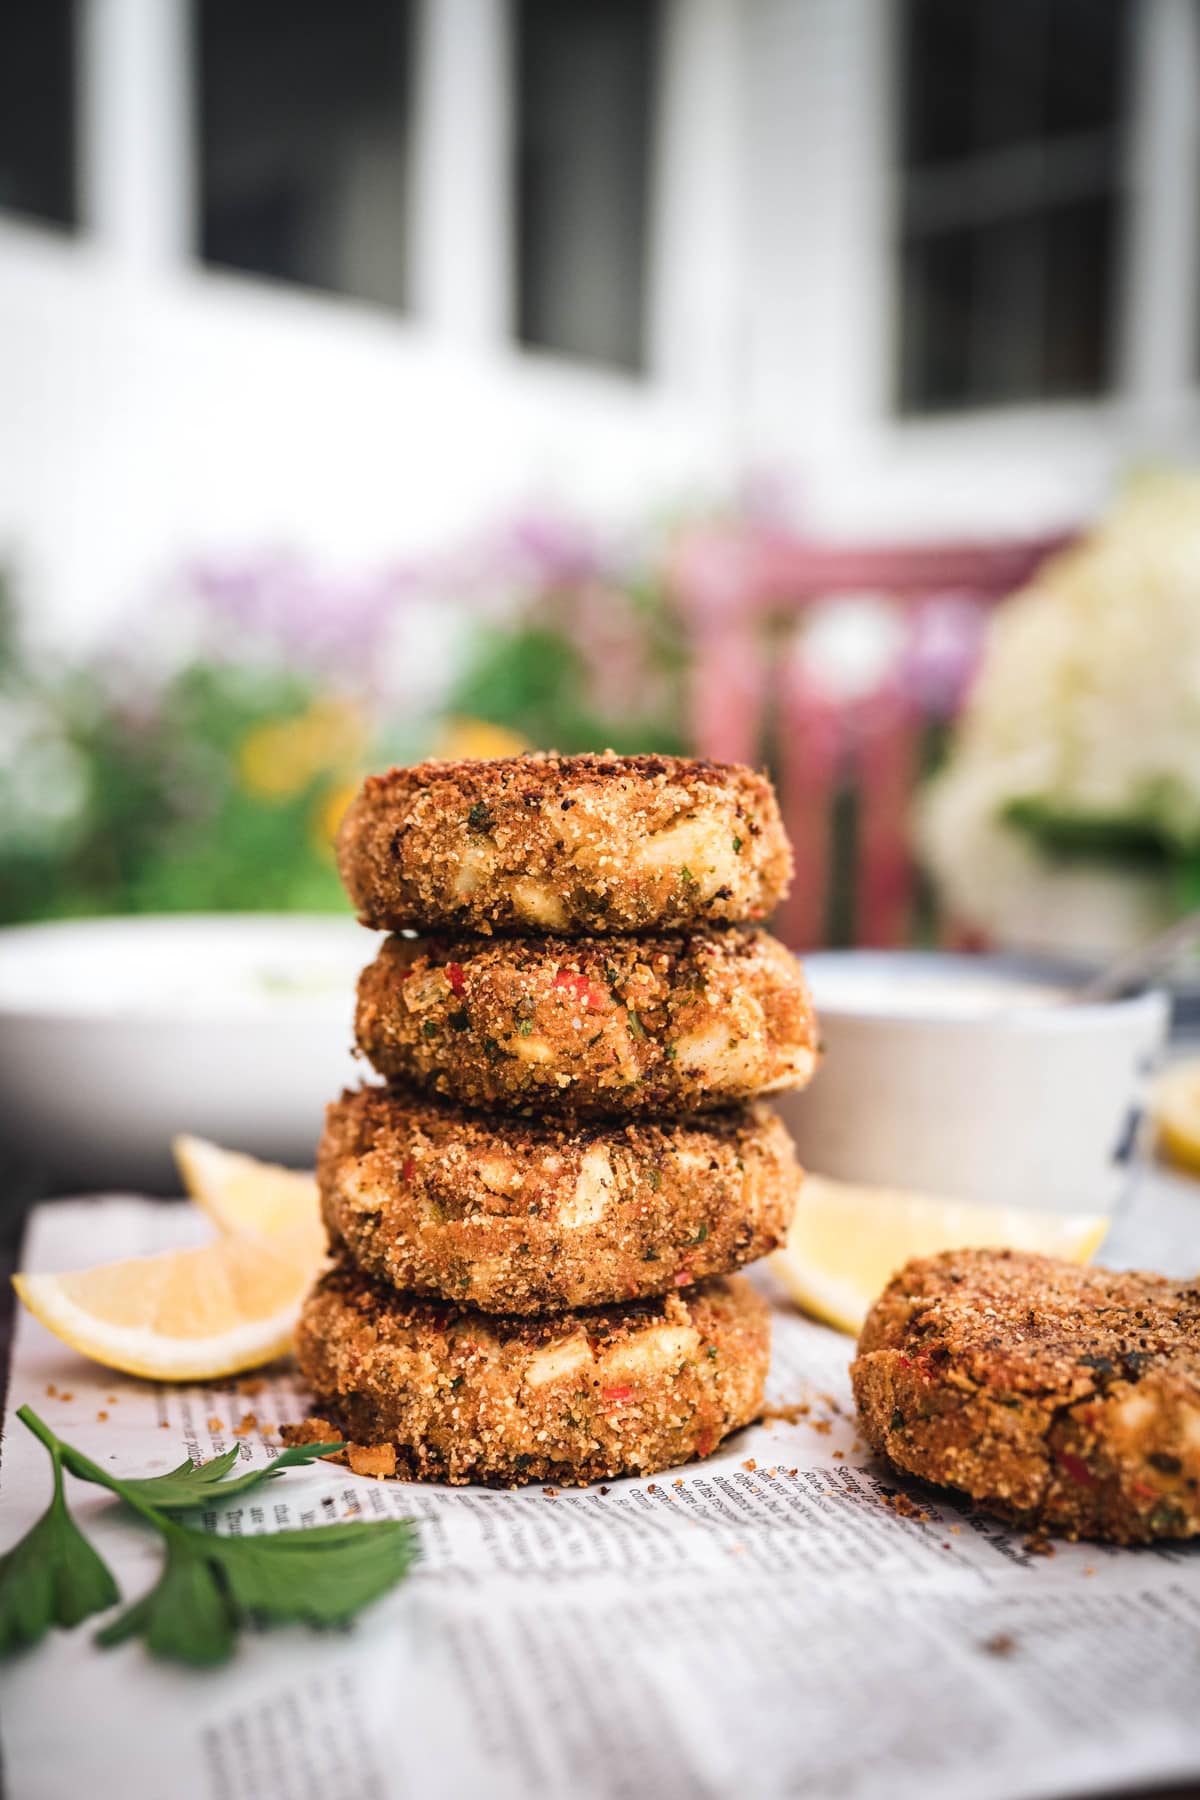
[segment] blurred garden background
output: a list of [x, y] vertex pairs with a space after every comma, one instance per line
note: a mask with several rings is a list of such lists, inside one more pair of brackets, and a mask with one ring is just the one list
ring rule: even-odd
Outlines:
[[367, 769], [432, 754], [657, 749], [768, 763], [778, 779], [799, 868], [782, 927], [794, 944], [984, 943], [1100, 951], [1142, 936], [1200, 894], [1200, 0], [355, 0], [43, 0], [7, 20], [0, 102], [0, 921], [130, 912], [344, 908], [330, 847], [346, 798]]

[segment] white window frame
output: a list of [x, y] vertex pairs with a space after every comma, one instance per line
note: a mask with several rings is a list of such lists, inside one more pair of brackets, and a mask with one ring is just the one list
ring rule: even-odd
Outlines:
[[[1197, 73], [1200, 69], [1200, 3], [1196, 0], [1134, 0], [1128, 129], [1119, 183], [1123, 198], [1118, 233], [1115, 303], [1117, 340], [1112, 387], [1094, 396], [1051, 398], [902, 416], [897, 409], [894, 330], [884, 326], [886, 389], [877, 395], [878, 420], [902, 435], [985, 429], [988, 422], [1045, 414], [1059, 417], [1108, 415], [1125, 427], [1157, 426], [1200, 418], [1200, 103], [1197, 98]], [[891, 125], [886, 154], [894, 160], [899, 93], [899, 0], [877, 10], [877, 65], [885, 69], [889, 92], [878, 99]], [[888, 225], [890, 264], [888, 316], [899, 324], [899, 177], [883, 171], [880, 181], [893, 187]]]

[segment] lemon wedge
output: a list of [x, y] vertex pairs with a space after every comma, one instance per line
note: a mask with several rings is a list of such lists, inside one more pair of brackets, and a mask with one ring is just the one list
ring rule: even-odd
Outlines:
[[771, 1256], [772, 1266], [802, 1309], [843, 1331], [857, 1335], [868, 1309], [892, 1276], [910, 1257], [963, 1247], [1010, 1247], [1086, 1262], [1095, 1252], [1107, 1231], [1107, 1218], [1093, 1214], [1059, 1215], [1029, 1209], [991, 1208], [889, 1190], [866, 1188], [811, 1175], [805, 1177], [786, 1245]]
[[316, 1271], [311, 1258], [296, 1256], [256, 1238], [230, 1236], [201, 1247], [108, 1264], [69, 1274], [14, 1275], [14, 1286], [25, 1305], [62, 1343], [111, 1369], [163, 1381], [212, 1379], [254, 1367], [284, 1353], [290, 1346], [298, 1309]]
[[1173, 1162], [1195, 1172], [1200, 1172], [1200, 1059], [1193, 1058], [1166, 1069], [1155, 1084], [1150, 1109], [1157, 1128], [1159, 1144], [1164, 1154]]
[[186, 1191], [223, 1234], [247, 1234], [288, 1246], [291, 1255], [311, 1254], [316, 1265], [325, 1249], [325, 1233], [321, 1222], [318, 1189], [313, 1174], [270, 1164], [193, 1136], [178, 1136], [171, 1147]]

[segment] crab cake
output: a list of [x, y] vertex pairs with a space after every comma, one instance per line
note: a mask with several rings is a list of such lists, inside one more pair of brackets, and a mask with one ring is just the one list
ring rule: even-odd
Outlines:
[[659, 1299], [541, 1319], [488, 1315], [450, 1303], [398, 1294], [347, 1264], [325, 1274], [305, 1302], [297, 1332], [298, 1364], [313, 1393], [315, 1414], [357, 1445], [394, 1448], [397, 1472], [416, 1479], [504, 1484], [541, 1480], [578, 1484], [626, 1473], [647, 1474], [710, 1454], [724, 1436], [752, 1421], [761, 1410], [769, 1350], [769, 1308], [744, 1278], [716, 1279]]
[[792, 859], [771, 782], [748, 768], [662, 756], [606, 756], [533, 755], [467, 762], [431, 762], [369, 778], [346, 814], [338, 842], [340, 875], [364, 923], [377, 928], [474, 932], [630, 933], [765, 918], [787, 891]]
[[317, 1163], [323, 1213], [330, 1236], [364, 1270], [403, 1290], [462, 1301], [489, 1313], [533, 1314], [625, 1302], [733, 1270], [768, 1253], [785, 1238], [800, 1180], [790, 1137], [776, 1116], [761, 1104], [689, 1125], [650, 1122], [573, 1127], [467, 1113], [443, 1101], [366, 1088], [330, 1105]]
[[960, 1489], [985, 1509], [1024, 1527], [1124, 1544], [1187, 1536], [1200, 1532], [1200, 1287], [1155, 1275], [1082, 1268], [1047, 1257], [1009, 1251], [964, 1250], [911, 1261], [891, 1282], [866, 1318], [851, 1373], [862, 1426], [873, 1447], [905, 1473]]
[[356, 1028], [358, 1045], [380, 1074], [484, 1108], [584, 1116], [696, 1112], [723, 1108], [760, 1093], [804, 1086], [814, 1070], [817, 1052], [813, 1009], [798, 961], [777, 941], [762, 931], [725, 930], [680, 937], [593, 939], [389, 939], [359, 980]]

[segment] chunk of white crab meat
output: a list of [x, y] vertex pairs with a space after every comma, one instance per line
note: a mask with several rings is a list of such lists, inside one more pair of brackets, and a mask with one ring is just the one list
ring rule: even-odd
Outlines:
[[553, 1060], [555, 1053], [552, 1047], [543, 1037], [514, 1035], [507, 1040], [507, 1047], [513, 1055], [529, 1063], [544, 1064]]
[[503, 1194], [518, 1188], [523, 1184], [523, 1177], [517, 1167], [509, 1158], [497, 1153], [483, 1156], [475, 1166], [481, 1182], [494, 1193]]
[[616, 1346], [598, 1358], [597, 1375], [603, 1383], [616, 1384], [651, 1378], [664, 1371], [677, 1369], [682, 1362], [696, 1358], [700, 1348], [700, 1336], [693, 1326], [664, 1325], [643, 1330], [627, 1343]]
[[733, 846], [733, 837], [709, 819], [683, 818], [661, 831], [650, 834], [638, 844], [632, 858], [643, 872], [658, 875], [673, 873], [685, 868], [702, 895], [709, 895], [724, 885], [730, 885], [738, 875], [738, 858]]
[[606, 1152], [598, 1146], [593, 1146], [584, 1154], [573, 1194], [560, 1211], [563, 1224], [572, 1227], [580, 1227], [594, 1222], [604, 1213], [610, 1196], [615, 1188], [615, 1176]]
[[454, 898], [463, 899], [474, 893], [484, 878], [491, 872], [494, 856], [492, 848], [486, 841], [472, 837], [460, 852], [453, 888]]
[[675, 1040], [676, 1066], [686, 1073], [699, 1075], [712, 1082], [731, 1087], [758, 1086], [761, 1063], [761, 1038], [759, 1030], [750, 1034], [726, 1021], [680, 1036]]
[[513, 910], [523, 919], [546, 930], [560, 930], [565, 928], [567, 920], [560, 897], [548, 883], [528, 877], [515, 882], [512, 889]]
[[539, 1387], [549, 1382], [576, 1375], [584, 1369], [590, 1369], [592, 1354], [587, 1338], [582, 1330], [567, 1339], [546, 1349], [534, 1353], [530, 1358], [525, 1370], [525, 1386]]

